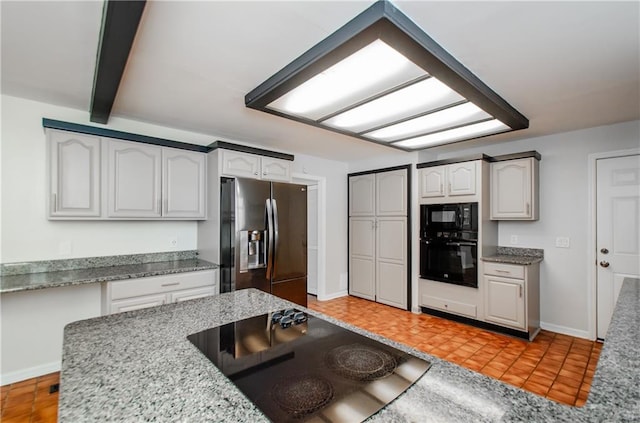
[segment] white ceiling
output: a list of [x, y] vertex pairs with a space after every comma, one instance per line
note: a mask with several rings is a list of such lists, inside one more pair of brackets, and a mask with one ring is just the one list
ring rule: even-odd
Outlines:
[[[147, 5], [111, 115], [211, 135], [211, 141], [218, 139], [256, 144], [269, 149], [348, 161], [394, 153], [395, 150], [249, 109], [244, 106], [244, 95], [369, 6], [372, 1], [198, 2], [149, 0]], [[640, 2], [437, 2], [397, 0], [392, 2], [477, 76], [530, 120], [530, 129], [484, 138], [482, 144], [515, 140], [631, 120], [640, 119]], [[2, 93], [89, 111], [103, 2], [93, 1], [10, 2], [1, 1]], [[472, 145], [468, 142], [456, 145], [463, 149]]]

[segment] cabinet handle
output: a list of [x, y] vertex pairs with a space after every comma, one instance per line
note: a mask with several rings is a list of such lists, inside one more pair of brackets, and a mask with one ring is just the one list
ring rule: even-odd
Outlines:
[[510, 273], [509, 271], [505, 270], [496, 269], [495, 271], [499, 273]]
[[519, 287], [519, 297], [522, 298], [523, 292], [523, 288], [521, 284]]
[[444, 194], [444, 188], [442, 182], [440, 185], [440, 193], [443, 194]]
[[167, 283], [160, 285], [163, 287], [176, 286], [180, 284], [179, 282], [175, 282], [173, 283]]
[[450, 194], [452, 192], [451, 188], [451, 184], [449, 181], [448, 188], [448, 193]]
[[255, 173], [254, 171], [254, 175], [257, 176], [258, 174], [257, 170]]
[[526, 203], [526, 214], [529, 215], [530, 213], [530, 204], [528, 203]]
[[53, 196], [52, 200], [53, 202], [52, 206], [54, 214], [56, 212], [57, 212], [58, 207], [57, 202], [57, 194], [55, 193], [51, 195]]

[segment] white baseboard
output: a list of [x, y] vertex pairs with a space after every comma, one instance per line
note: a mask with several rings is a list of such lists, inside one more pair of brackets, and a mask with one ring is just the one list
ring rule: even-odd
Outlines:
[[593, 340], [590, 336], [589, 331], [578, 330], [573, 328], [566, 327], [542, 322], [540, 322], [541, 329], [546, 330], [557, 333], [571, 336], [584, 339]]
[[345, 290], [343, 291], [339, 291], [335, 293], [331, 294], [324, 295], [320, 296], [319, 294], [318, 299], [320, 301], [325, 301], [334, 299], [346, 296], [348, 296], [348, 292], [349, 291]]
[[49, 363], [16, 371], [0, 374], [0, 385], [4, 386], [5, 385], [48, 374], [51, 373], [60, 371], [61, 367], [61, 363], [58, 361]]

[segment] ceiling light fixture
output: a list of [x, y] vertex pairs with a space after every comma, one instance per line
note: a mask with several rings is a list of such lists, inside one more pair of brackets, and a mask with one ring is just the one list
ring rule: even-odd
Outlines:
[[388, 1], [383, 0], [376, 3], [261, 84], [245, 96], [245, 106], [369, 141], [409, 151], [431, 147], [526, 128], [530, 125], [528, 120], [448, 53]]

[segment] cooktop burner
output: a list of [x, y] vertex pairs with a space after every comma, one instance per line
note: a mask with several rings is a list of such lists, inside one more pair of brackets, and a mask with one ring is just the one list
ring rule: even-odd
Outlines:
[[213, 328], [188, 336], [189, 340], [223, 372], [267, 417], [276, 422], [356, 422], [363, 421], [400, 395], [426, 372], [431, 364], [391, 347], [296, 309], [286, 309]]

